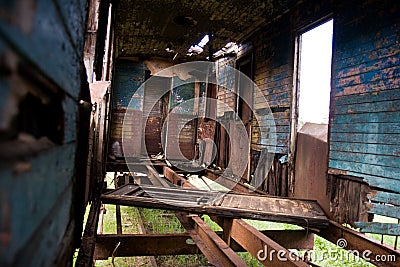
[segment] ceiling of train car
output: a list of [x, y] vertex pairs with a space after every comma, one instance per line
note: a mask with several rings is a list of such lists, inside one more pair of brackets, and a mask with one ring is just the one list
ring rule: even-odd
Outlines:
[[[115, 32], [118, 57], [134, 57], [138, 56], [145, 57], [157, 56], [171, 58], [179, 60], [189, 60], [187, 53], [192, 44], [196, 44], [207, 34], [212, 35], [212, 52], [224, 47], [229, 42], [240, 42], [256, 28], [272, 19], [287, 10], [298, 1], [294, 0], [175, 0], [119, 0], [117, 4]], [[197, 59], [201, 58], [206, 59], [211, 41], [204, 48], [204, 52], [197, 56], [191, 57]]]

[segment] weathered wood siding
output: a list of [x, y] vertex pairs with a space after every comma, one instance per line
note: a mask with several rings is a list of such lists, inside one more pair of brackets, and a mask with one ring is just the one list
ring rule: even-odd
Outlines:
[[[0, 192], [0, 266], [67, 266], [72, 264], [75, 224], [76, 211], [74, 204], [77, 194], [75, 185], [79, 179], [86, 179], [77, 173], [76, 152], [83, 153], [88, 150], [77, 146], [77, 130], [79, 103], [81, 99], [88, 101], [88, 88], [80, 85], [87, 79], [81, 76], [83, 69], [83, 48], [86, 13], [86, 1], [58, 1], [40, 0], [36, 1], [0, 1], [0, 56], [1, 60], [0, 101], [0, 141], [1, 145]], [[86, 163], [78, 162], [83, 168]], [[31, 107], [27, 103], [37, 103]], [[36, 116], [44, 111], [43, 116]]]
[[[345, 219], [353, 225], [354, 221], [364, 221], [355, 224], [364, 232], [371, 232], [392, 235], [400, 235], [399, 229], [394, 225], [366, 222], [369, 214], [376, 214], [395, 218], [399, 218], [400, 181], [400, 150], [399, 146], [400, 130], [400, 77], [399, 73], [400, 53], [400, 4], [396, 1], [371, 1], [360, 3], [355, 1], [349, 9], [346, 2], [337, 5], [334, 20], [334, 47], [332, 71], [332, 89], [331, 98], [329, 166], [331, 173], [361, 178], [378, 191], [365, 195], [365, 190], [349, 191], [347, 195], [358, 194], [361, 201], [370, 203], [368, 209], [355, 212], [353, 208], [347, 212], [338, 212], [346, 217], [339, 216], [339, 222]], [[339, 199], [332, 202], [344, 208]], [[358, 184], [353, 181], [343, 181], [349, 184]], [[394, 193], [381, 192], [390, 191]]]
[[396, 1], [369, 1], [368, 3], [356, 4], [350, 8], [344, 4], [338, 7], [338, 11], [335, 16], [334, 35], [335, 40], [332, 71], [332, 90], [330, 128], [330, 168], [342, 170], [345, 174], [364, 178], [371, 186], [400, 193], [400, 150], [399, 146], [400, 130], [400, 76], [399, 72], [400, 56], [400, 4]]
[[[263, 185], [263, 189], [272, 194], [287, 196], [291, 186], [288, 179], [288, 168], [287, 159], [281, 157], [289, 154], [289, 147], [291, 131], [291, 116], [292, 106], [294, 74], [295, 42], [296, 35], [310, 25], [328, 16], [332, 11], [332, 1], [308, 0], [295, 5], [292, 9], [282, 13], [264, 27], [255, 33], [248, 41], [252, 44], [254, 56], [254, 81], [261, 91], [263, 95], [254, 95], [253, 100], [253, 106], [255, 110], [261, 110], [265, 109], [263, 103], [265, 97], [271, 110], [276, 127], [274, 133], [267, 125], [271, 117], [266, 115], [259, 121], [253, 119], [252, 123], [251, 152], [253, 160], [252, 165], [252, 170], [266, 149], [270, 152], [276, 153], [272, 167], [266, 177]], [[276, 134], [276, 147], [272, 147], [270, 138]]]
[[[292, 43], [291, 37], [290, 16], [285, 16], [263, 30], [261, 34], [257, 34], [254, 40], [255, 54], [255, 73], [254, 80], [256, 84], [262, 92], [269, 105], [273, 114], [276, 126], [277, 146], [274, 148], [267, 145], [270, 141], [269, 139], [264, 140], [256, 133], [266, 133], [270, 130], [262, 127], [263, 123], [259, 121], [258, 125], [253, 124], [253, 130], [252, 145], [253, 149], [258, 150], [266, 147], [271, 152], [288, 154], [290, 119], [290, 106], [292, 94], [293, 54], [291, 43]], [[261, 104], [265, 101], [258, 96], [254, 96], [254, 110], [266, 108]], [[268, 120], [268, 116], [264, 119]], [[254, 124], [257, 121], [253, 120]]]

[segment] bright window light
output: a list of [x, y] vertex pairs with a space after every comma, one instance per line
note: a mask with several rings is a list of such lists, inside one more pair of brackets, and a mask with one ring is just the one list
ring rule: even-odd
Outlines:
[[191, 46], [188, 51], [189, 55], [194, 54], [199, 54], [203, 52], [203, 49], [205, 45], [209, 42], [209, 35], [207, 34], [205, 35], [204, 35], [200, 42], [198, 44], [194, 45]]

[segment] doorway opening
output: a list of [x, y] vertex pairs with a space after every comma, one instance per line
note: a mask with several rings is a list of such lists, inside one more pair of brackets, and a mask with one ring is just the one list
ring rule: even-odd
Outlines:
[[297, 129], [300, 130], [305, 123], [329, 124], [329, 111], [331, 84], [332, 41], [333, 39], [333, 19], [332, 19], [314, 28], [299, 35], [298, 42], [299, 52], [298, 79], [297, 83], [298, 97], [298, 114]]

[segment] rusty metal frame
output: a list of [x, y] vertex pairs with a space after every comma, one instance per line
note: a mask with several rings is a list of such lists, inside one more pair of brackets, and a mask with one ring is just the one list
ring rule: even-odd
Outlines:
[[184, 233], [182, 234], [129, 234], [117, 235], [113, 234], [107, 235], [98, 235], [96, 239], [96, 246], [94, 258], [100, 260], [104, 260], [112, 256], [113, 251], [118, 243], [118, 242], [122, 242], [115, 254], [115, 257], [151, 256], [166, 255], [182, 255], [197, 254], [201, 253], [197, 246], [186, 241], [191, 238], [189, 234]]
[[400, 250], [395, 250], [387, 245], [381, 244], [377, 241], [351, 229], [341, 225], [333, 221], [330, 221], [329, 226], [325, 229], [321, 230], [318, 235], [337, 245], [338, 240], [342, 238], [346, 240], [346, 245], [345, 249], [350, 250], [356, 250], [361, 254], [366, 251], [370, 251], [372, 253], [368, 255], [367, 254], [368, 258], [374, 259], [383, 255], [387, 256], [390, 255], [394, 255], [396, 259], [394, 262], [386, 261], [378, 261], [370, 262], [377, 266], [386, 267], [394, 267], [400, 265]]
[[[125, 234], [121, 235], [115, 234], [101, 234], [96, 237], [95, 259], [102, 260], [112, 256], [113, 251], [118, 243], [122, 242], [114, 256], [119, 257], [148, 256], [171, 255], [181, 255], [200, 254], [201, 252], [196, 245], [191, 242], [191, 236], [187, 233], [176, 233], [172, 234]], [[313, 240], [310, 238], [306, 238], [306, 230], [265, 230], [260, 232], [287, 248], [294, 249], [313, 249]], [[233, 239], [230, 239], [230, 247], [236, 252], [244, 252], [247, 251]], [[216, 234], [223, 239], [223, 231], [215, 231]]]
[[[227, 245], [232, 243], [231, 238], [257, 259], [265, 266], [309, 266], [309, 265], [291, 253], [285, 248], [244, 221], [240, 219], [236, 219], [232, 220], [214, 216], [213, 218], [223, 227], [224, 232], [222, 235], [223, 240], [220, 240]], [[281, 260], [276, 257], [272, 257], [270, 262], [266, 260], [262, 261], [256, 256], [259, 256], [259, 251], [263, 251], [267, 247], [271, 248], [277, 252], [281, 251], [285, 252], [279, 256], [285, 259]], [[179, 181], [182, 183], [183, 178], [178, 175], [171, 169], [167, 167], [164, 167], [164, 176], [173, 183]], [[185, 184], [189, 187], [194, 188], [194, 186], [185, 180]], [[312, 244], [314, 239], [312, 235], [307, 233], [312, 239]]]
[[[189, 234], [197, 246], [206, 257], [210, 263], [216, 266], [247, 266], [239, 256], [213, 231], [211, 229], [198, 215], [194, 215], [182, 212], [176, 212], [175, 215]], [[196, 188], [171, 169], [164, 166], [163, 171], [164, 176], [171, 182], [177, 185], [188, 188]]]
[[175, 213], [175, 214], [183, 226], [188, 232], [192, 239], [211, 264], [222, 267], [227, 266], [247, 266], [243, 260], [217, 235], [199, 216], [186, 213]]
[[[241, 219], [234, 219], [230, 225], [229, 230], [225, 228], [227, 226], [226, 219], [214, 216], [210, 217], [221, 226], [223, 227], [224, 232], [228, 230], [230, 238], [231, 238], [257, 259], [265, 266], [309, 266], [308, 264], [272, 239]], [[312, 249], [314, 241], [313, 234], [305, 231], [303, 233], [305, 242], [308, 242], [308, 249]], [[260, 258], [266, 257], [264, 260], [260, 260]], [[286, 246], [290, 244], [287, 242]], [[283, 232], [286, 230], [280, 230]], [[279, 256], [275, 253], [279, 253]]]
[[[262, 255], [267, 247], [268, 251], [281, 251], [280, 260], [277, 255], [260, 262], [266, 266], [307, 266], [314, 264], [303, 261], [295, 255], [290, 253], [285, 247], [311, 249], [313, 244], [313, 235], [305, 230], [280, 230], [275, 232], [267, 231], [261, 232], [240, 219], [228, 219], [214, 216], [211, 218], [223, 227], [224, 232], [214, 232], [199, 216], [186, 213], [175, 213], [183, 225], [188, 230], [188, 234], [156, 235], [145, 235], [134, 236], [114, 235], [107, 237], [103, 235], [99, 236], [95, 246], [104, 245], [104, 241], [108, 246], [117, 240], [121, 240], [127, 244], [141, 238], [150, 244], [157, 242], [157, 245], [145, 246], [141, 245], [141, 249], [132, 249], [136, 246], [124, 246], [119, 248], [118, 256], [148, 255], [175, 254], [193, 254], [202, 252], [213, 265], [220, 266], [245, 266], [243, 262], [234, 251], [248, 251], [255, 257]], [[390, 247], [351, 229], [343, 226], [331, 220], [328, 227], [314, 233], [334, 243], [339, 239], [344, 238], [347, 242], [346, 250], [371, 251], [368, 255], [372, 259], [379, 255], [394, 255], [397, 260], [393, 262], [388, 261], [384, 262], [371, 262], [377, 266], [398, 266], [400, 259], [400, 251], [394, 250]], [[164, 176], [173, 183], [189, 188], [195, 187], [168, 167], [164, 167]], [[97, 247], [95, 256], [104, 256], [104, 253], [110, 253], [110, 247], [99, 253]], [[163, 180], [154, 172], [150, 171], [153, 181]], [[159, 243], [161, 239], [168, 240], [163, 246]], [[190, 237], [197, 246], [187, 241]], [[174, 246], [170, 247], [172, 242]]]

